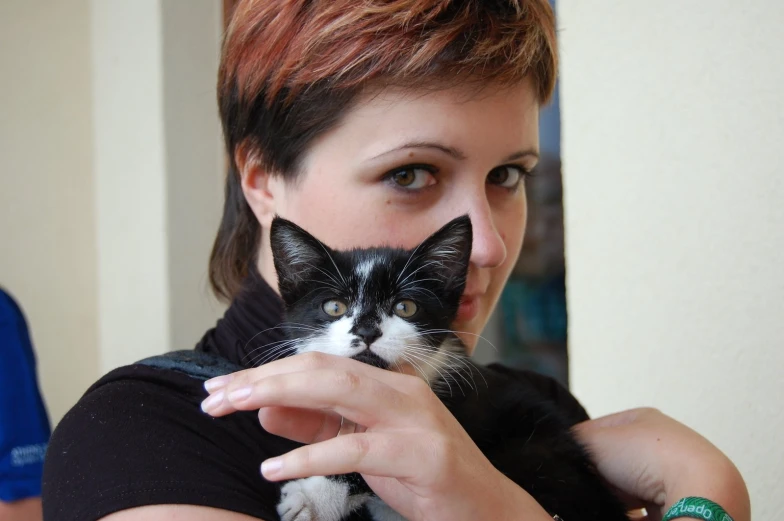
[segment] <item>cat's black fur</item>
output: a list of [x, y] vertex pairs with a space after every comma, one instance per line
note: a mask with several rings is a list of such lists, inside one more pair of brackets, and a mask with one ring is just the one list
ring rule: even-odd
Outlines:
[[[426, 376], [434, 390], [493, 465], [535, 498], [547, 511], [568, 521], [628, 521], [623, 505], [601, 480], [585, 449], [576, 442], [569, 429], [572, 422], [529, 383], [473, 364], [465, 355], [463, 345], [449, 329], [457, 311], [466, 280], [472, 240], [471, 224], [467, 215], [453, 220], [412, 251], [387, 248], [334, 251], [289, 221], [276, 217], [271, 228], [272, 250], [286, 312], [287, 333], [294, 343], [287, 353], [313, 349], [331, 352], [326, 340], [314, 340], [338, 319], [325, 313], [324, 303], [336, 298], [350, 306], [342, 317], [352, 325], [350, 331], [342, 331], [349, 340], [343, 354], [382, 368], [395, 369], [388, 350], [377, 349], [380, 323], [398, 301], [414, 300], [418, 312], [404, 319], [418, 331], [420, 366], [425, 370], [429, 365], [422, 363], [423, 349], [430, 349], [434, 366], [440, 348], [452, 352], [438, 361], [441, 367]], [[358, 474], [310, 480], [320, 490], [330, 490], [331, 484], [342, 484], [347, 492], [346, 513], [366, 504], [376, 520], [395, 519], [395, 515], [376, 498]], [[317, 494], [296, 483], [284, 487], [280, 509], [284, 521], [337, 521], [336, 513], [319, 514]], [[293, 494], [304, 496], [292, 502]]]

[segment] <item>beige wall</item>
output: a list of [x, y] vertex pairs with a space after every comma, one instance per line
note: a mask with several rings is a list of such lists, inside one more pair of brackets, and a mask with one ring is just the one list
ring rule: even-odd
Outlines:
[[224, 147], [217, 111], [216, 88], [222, 26], [222, 3], [214, 0], [165, 0], [162, 5], [163, 47], [165, 141], [166, 145], [168, 254], [171, 329], [170, 345], [180, 349], [190, 348], [200, 339], [208, 325], [212, 325], [224, 308], [212, 297], [208, 281], [208, 257], [220, 219], [224, 190]]
[[215, 89], [221, 29], [221, 3], [210, 0], [95, 0], [91, 3], [93, 108], [96, 136], [94, 142], [97, 240], [98, 250], [99, 346], [102, 372], [166, 350], [191, 348], [222, 311], [207, 290], [207, 262], [222, 203], [222, 154]]
[[27, 313], [39, 362], [39, 375], [51, 419], [55, 424], [94, 380], [112, 368], [167, 349], [189, 348], [223, 311], [207, 291], [207, 260], [220, 213], [223, 162], [215, 97], [215, 83], [221, 27], [221, 3], [210, 0], [104, 0], [57, 2], [0, 1], [0, 198], [0, 283], [14, 294]]
[[89, 1], [36, 2], [0, 1], [0, 189], [0, 283], [13, 294], [25, 310], [38, 356], [40, 380], [52, 420], [56, 422], [98, 375], [96, 247], [92, 151]]
[[641, 405], [654, 405], [703, 433], [736, 461], [750, 486], [755, 519], [784, 518], [784, 497], [776, 489], [784, 480], [784, 378], [784, 183], [781, 144], [784, 139], [784, 32], [784, 2], [695, 1], [691, 2], [643, 2], [559, 0], [558, 9], [562, 51], [562, 118], [568, 274], [570, 361], [573, 389], [594, 415]]

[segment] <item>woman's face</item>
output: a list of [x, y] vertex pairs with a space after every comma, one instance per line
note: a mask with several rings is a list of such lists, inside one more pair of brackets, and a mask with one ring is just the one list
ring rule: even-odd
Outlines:
[[245, 193], [264, 229], [259, 270], [272, 287], [277, 287], [269, 240], [269, 221], [275, 213], [299, 224], [334, 249], [387, 245], [411, 249], [454, 217], [469, 214], [474, 236], [465, 294], [454, 326], [471, 352], [497, 301], [521, 249], [526, 221], [526, 199], [524, 177], [538, 161], [538, 103], [531, 85], [527, 82], [511, 89], [490, 89], [470, 96], [461, 88], [423, 93], [391, 88], [361, 99], [337, 126], [314, 141], [305, 158], [301, 176], [294, 184], [276, 176], [243, 182]]

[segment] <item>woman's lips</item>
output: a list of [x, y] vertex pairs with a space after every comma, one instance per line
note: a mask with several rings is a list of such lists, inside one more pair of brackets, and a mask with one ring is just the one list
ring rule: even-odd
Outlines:
[[456, 317], [456, 322], [467, 322], [475, 318], [479, 310], [479, 299], [475, 296], [462, 296]]

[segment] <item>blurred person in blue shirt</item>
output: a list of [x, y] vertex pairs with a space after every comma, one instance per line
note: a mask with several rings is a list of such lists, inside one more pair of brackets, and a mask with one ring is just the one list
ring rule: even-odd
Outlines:
[[10, 295], [0, 288], [0, 520], [29, 521], [42, 519], [41, 506], [41, 482], [44, 457], [50, 434], [50, 425], [37, 382], [35, 358], [25, 318], [20, 308]]

